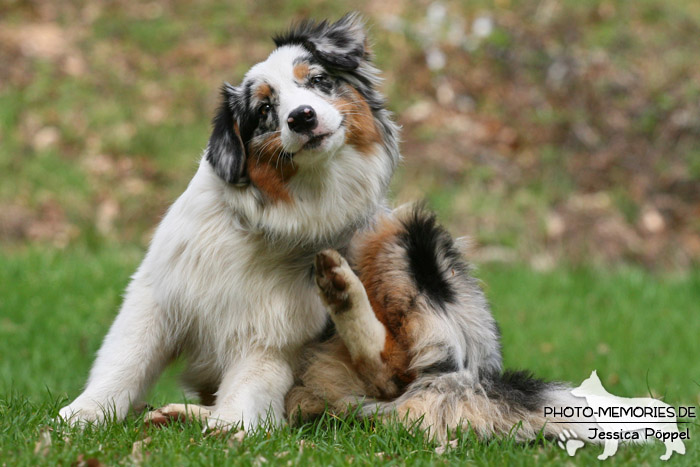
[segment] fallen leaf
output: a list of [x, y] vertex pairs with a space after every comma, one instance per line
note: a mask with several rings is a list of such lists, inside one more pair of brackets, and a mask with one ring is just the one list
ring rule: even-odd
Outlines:
[[133, 463], [137, 464], [141, 464], [145, 458], [144, 447], [152, 441], [152, 437], [148, 437], [141, 440], [134, 442], [132, 448], [131, 459]]
[[246, 434], [245, 430], [240, 430], [234, 434], [230, 437], [228, 441], [228, 445], [231, 446], [237, 445], [242, 443], [246, 435]]
[[94, 458], [85, 458], [85, 454], [80, 454], [77, 459], [75, 463], [72, 464], [73, 467], [101, 467], [104, 465], [98, 459]]
[[35, 455], [40, 455], [44, 457], [48, 455], [51, 447], [52, 443], [50, 432], [51, 429], [48, 427], [43, 427], [40, 432], [39, 436], [39, 440], [36, 442], [34, 452]]

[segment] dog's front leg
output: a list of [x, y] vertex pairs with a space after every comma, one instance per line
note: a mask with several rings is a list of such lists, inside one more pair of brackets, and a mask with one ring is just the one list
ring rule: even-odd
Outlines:
[[268, 349], [255, 349], [237, 357], [237, 361], [226, 370], [216, 395], [216, 404], [208, 421], [208, 427], [216, 429], [230, 429], [242, 422], [246, 430], [253, 429], [268, 420], [274, 425], [278, 425], [284, 421], [284, 397], [293, 384], [292, 369], [283, 351]]
[[101, 422], [111, 417], [121, 420], [125, 417], [132, 403], [138, 402], [171, 358], [175, 342], [173, 330], [165, 329], [166, 322], [153, 298], [151, 287], [142, 283], [143, 279], [135, 278], [129, 286], [124, 303], [115, 321], [106, 336], [91, 370], [89, 380], [83, 393], [70, 404], [60, 410], [59, 417], [73, 424], [82, 424], [88, 422]]

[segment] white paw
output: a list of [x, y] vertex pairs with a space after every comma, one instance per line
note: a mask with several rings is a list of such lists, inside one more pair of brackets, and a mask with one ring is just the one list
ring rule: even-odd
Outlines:
[[76, 400], [71, 404], [63, 408], [59, 411], [58, 418], [73, 426], [85, 426], [91, 423], [100, 423], [104, 421], [107, 415], [105, 412], [104, 408], [95, 403], [85, 402], [80, 402]]
[[233, 430], [243, 430], [243, 422], [235, 417], [230, 417], [214, 412], [207, 419], [206, 428], [205, 426], [204, 431], [217, 432], [227, 432]]
[[564, 429], [562, 433], [559, 434], [559, 439], [560, 439], [557, 443], [559, 447], [566, 450], [569, 456], [574, 456], [577, 450], [584, 446], [585, 443], [578, 438], [576, 434], [566, 429]]
[[244, 430], [249, 431], [254, 430], [262, 425], [270, 428], [282, 426], [285, 422], [282, 410], [255, 411], [236, 410], [228, 408], [224, 410], [220, 409], [212, 411], [207, 417], [205, 431], [235, 431]]

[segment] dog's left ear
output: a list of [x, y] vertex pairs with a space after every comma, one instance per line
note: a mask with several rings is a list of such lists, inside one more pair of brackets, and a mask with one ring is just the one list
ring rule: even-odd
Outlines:
[[325, 66], [340, 71], [350, 72], [358, 68], [363, 60], [367, 59], [369, 54], [364, 26], [364, 20], [357, 12], [347, 14], [337, 21], [329, 24], [325, 21], [318, 23], [307, 21], [299, 24], [285, 35], [275, 37], [274, 40], [277, 46], [293, 43], [301, 44], [310, 51], [313, 56]]
[[246, 160], [245, 147], [241, 138], [238, 118], [235, 115], [239, 94], [236, 88], [227, 83], [221, 88], [222, 100], [218, 112], [213, 121], [213, 130], [207, 148], [207, 160], [212, 166], [216, 174], [227, 182], [235, 185], [242, 186], [249, 184], [246, 167]]

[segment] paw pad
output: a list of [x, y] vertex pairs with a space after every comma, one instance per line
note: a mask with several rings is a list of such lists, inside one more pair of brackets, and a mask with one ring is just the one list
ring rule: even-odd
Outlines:
[[322, 288], [332, 287], [338, 291], [343, 291], [348, 287], [344, 277], [335, 269], [342, 267], [342, 259], [338, 253], [332, 250], [326, 250], [318, 254], [317, 253], [315, 264], [317, 281]]
[[348, 294], [349, 283], [346, 269], [348, 268], [346, 262], [338, 252], [333, 250], [324, 250], [316, 255], [315, 262], [315, 270], [316, 280], [321, 296], [328, 306], [330, 306], [332, 311], [336, 313], [347, 310], [350, 306]]

